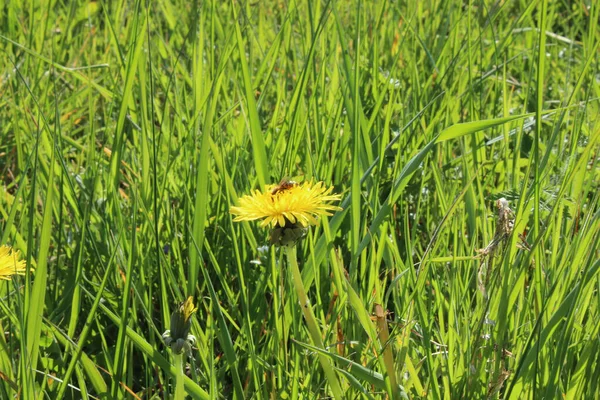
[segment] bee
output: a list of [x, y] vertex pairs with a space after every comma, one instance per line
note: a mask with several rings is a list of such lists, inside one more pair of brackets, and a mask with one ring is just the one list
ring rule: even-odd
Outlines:
[[283, 192], [289, 189], [298, 185], [298, 182], [284, 178], [272, 189], [271, 193], [272, 197], [278, 193]]

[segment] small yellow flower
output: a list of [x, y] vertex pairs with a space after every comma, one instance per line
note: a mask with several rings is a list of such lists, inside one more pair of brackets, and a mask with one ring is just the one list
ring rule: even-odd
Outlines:
[[0, 280], [9, 280], [11, 276], [17, 274], [22, 276], [25, 272], [25, 268], [26, 264], [24, 260], [19, 261], [19, 252], [14, 250], [10, 247], [3, 244], [0, 248]]
[[189, 296], [186, 300], [180, 307], [180, 313], [183, 315], [184, 321], [187, 324], [191, 317], [193, 313], [197, 312], [197, 307], [194, 305], [192, 296]]
[[276, 185], [268, 185], [265, 192], [255, 191], [250, 195], [246, 195], [239, 199], [239, 206], [230, 207], [230, 213], [236, 215], [234, 221], [249, 221], [263, 219], [260, 226], [285, 227], [288, 222], [292, 224], [299, 224], [304, 227], [318, 224], [316, 217], [320, 215], [332, 215], [331, 211], [341, 210], [341, 208], [327, 203], [334, 201], [339, 201], [341, 196], [337, 194], [332, 194], [333, 187], [326, 188], [321, 181], [315, 184], [311, 182], [305, 182], [301, 184], [288, 184], [283, 190]]

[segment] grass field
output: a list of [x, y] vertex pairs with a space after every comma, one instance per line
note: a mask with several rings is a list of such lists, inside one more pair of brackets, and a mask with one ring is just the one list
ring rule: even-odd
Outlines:
[[[19, 251], [27, 271], [0, 279], [0, 399], [150, 399], [185, 398], [203, 399], [558, 398], [598, 398], [600, 391], [600, 110], [600, 4], [594, 0], [558, 1], [215, 1], [0, 1], [0, 243]], [[229, 209], [255, 189], [266, 191], [283, 177], [333, 187], [342, 210], [322, 218], [294, 248], [269, 246], [269, 230], [254, 222], [234, 222]], [[162, 342], [173, 312], [190, 296], [197, 307], [190, 330], [196, 339], [190, 357], [177, 355]]]

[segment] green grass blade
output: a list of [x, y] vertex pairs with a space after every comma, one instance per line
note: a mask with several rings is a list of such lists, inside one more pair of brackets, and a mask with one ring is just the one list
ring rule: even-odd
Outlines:
[[[52, 221], [54, 202], [55, 189], [54, 184], [54, 152], [52, 152], [49, 164], [48, 184], [44, 201], [43, 217], [40, 235], [39, 250], [35, 274], [35, 279], [31, 291], [26, 317], [26, 341], [27, 357], [22, 357], [22, 361], [26, 366], [23, 372], [33, 370], [37, 368], [39, 354], [40, 338], [42, 330], [42, 319], [45, 307], [45, 299], [47, 287], [48, 269], [48, 261], [52, 232]], [[35, 398], [35, 389], [31, 384], [31, 380], [25, 379], [22, 381], [28, 383], [23, 386], [24, 393], [31, 398]]]
[[[238, 369], [239, 367], [231, 335], [229, 331], [221, 308], [219, 299], [212, 284], [211, 279], [206, 268], [200, 268], [201, 271], [210, 295], [213, 310], [218, 324], [219, 330], [218, 337], [225, 353], [226, 358], [229, 365], [229, 369], [233, 379], [234, 389], [237, 399], [244, 399], [244, 392]], [[199, 249], [194, 240], [194, 245], [199, 253]]]
[[243, 79], [243, 85], [248, 116], [249, 121], [249, 125], [252, 141], [251, 145], [253, 153], [256, 175], [261, 188], [270, 182], [270, 175], [265, 143], [259, 119], [256, 101], [254, 91], [255, 89], [253, 85], [246, 57], [245, 45], [243, 40], [236, 10], [235, 4], [232, 0], [232, 6], [233, 18], [235, 26], [235, 36], [239, 53], [239, 61]]

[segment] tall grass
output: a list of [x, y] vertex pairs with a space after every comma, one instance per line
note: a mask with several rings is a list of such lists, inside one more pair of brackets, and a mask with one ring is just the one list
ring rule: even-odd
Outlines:
[[[169, 0], [127, 2], [85, 1], [23, 2], [0, 0], [0, 167], [3, 179], [0, 207], [0, 243], [11, 245], [26, 256], [29, 274], [0, 282], [0, 398], [169, 398], [174, 391], [177, 368], [161, 337], [177, 304], [191, 294], [199, 307], [191, 329], [198, 341], [186, 368], [185, 391], [193, 398], [327, 398], [341, 392], [348, 398], [585, 398], [600, 393], [599, 342], [600, 326], [599, 87], [599, 6], [597, 2], [324, 1], [196, 2]], [[297, 251], [299, 266], [318, 330], [304, 321], [283, 250], [268, 246], [267, 231], [251, 223], [233, 224], [229, 209], [239, 196], [285, 177], [326, 182], [343, 195], [343, 210], [311, 230]], [[480, 251], [495, 237], [495, 200], [505, 197], [514, 211], [514, 230], [493, 257], [482, 257]], [[487, 269], [485, 293], [477, 284], [481, 268]], [[322, 360], [331, 362], [336, 385]], [[321, 341], [310, 338], [320, 330]]]

